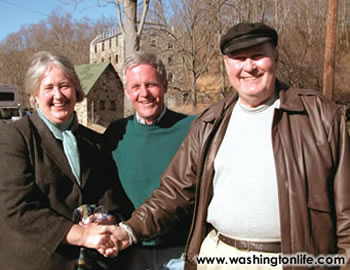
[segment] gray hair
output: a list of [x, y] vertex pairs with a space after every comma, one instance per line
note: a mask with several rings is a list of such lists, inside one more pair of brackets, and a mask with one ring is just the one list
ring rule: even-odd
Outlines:
[[71, 80], [76, 93], [76, 101], [80, 102], [84, 99], [85, 95], [80, 83], [80, 81], [76, 73], [73, 65], [71, 61], [66, 57], [60, 54], [46, 51], [42, 51], [35, 54], [25, 76], [25, 90], [32, 98], [37, 95], [40, 86], [40, 82], [42, 77], [46, 70], [49, 66], [53, 65], [62, 70], [69, 79]]
[[155, 67], [160, 77], [161, 83], [162, 81], [163, 86], [167, 86], [167, 79], [166, 70], [164, 65], [161, 59], [158, 55], [151, 53], [147, 53], [143, 51], [138, 51], [132, 54], [131, 54], [125, 58], [123, 65], [123, 74], [125, 75], [127, 70], [134, 66], [141, 64], [147, 64], [151, 65]]

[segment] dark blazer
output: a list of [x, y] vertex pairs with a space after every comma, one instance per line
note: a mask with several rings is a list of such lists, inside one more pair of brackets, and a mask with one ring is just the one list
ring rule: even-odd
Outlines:
[[80, 156], [82, 187], [78, 184], [71, 170], [62, 148], [62, 143], [54, 137], [42, 120], [35, 113], [16, 122], [0, 125], [0, 269], [12, 270], [17, 269], [41, 269], [55, 269], [59, 270], [74, 269], [79, 253], [79, 248], [63, 244], [62, 241], [72, 225], [72, 210], [84, 203], [94, 203], [103, 205], [110, 211], [122, 215], [128, 216], [133, 207], [123, 190], [118, 179], [116, 168], [110, 154], [105, 153], [100, 145], [101, 135], [87, 128], [80, 125], [74, 133], [77, 139]]

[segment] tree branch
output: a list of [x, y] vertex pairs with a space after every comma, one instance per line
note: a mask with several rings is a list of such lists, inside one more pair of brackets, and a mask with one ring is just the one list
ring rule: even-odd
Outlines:
[[149, 8], [149, 4], [150, 0], [143, 0], [143, 8], [142, 15], [140, 21], [139, 28], [137, 33], [138, 37], [140, 37], [142, 33], [147, 15], [148, 10]]
[[115, 5], [116, 3], [117, 9], [118, 21], [120, 28], [122, 34], [125, 35], [125, 31], [122, 20], [122, 16], [121, 11], [120, 2], [119, 0], [115, 0]]

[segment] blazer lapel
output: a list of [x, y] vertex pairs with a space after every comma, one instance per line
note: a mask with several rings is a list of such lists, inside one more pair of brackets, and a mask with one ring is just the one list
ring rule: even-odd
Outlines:
[[30, 118], [33, 124], [39, 132], [39, 135], [41, 139], [41, 146], [43, 150], [62, 171], [73, 181], [78, 185], [78, 183], [71, 169], [67, 159], [62, 148], [60, 144], [45, 124], [40, 118], [36, 112], [30, 116]]
[[87, 180], [89, 177], [93, 164], [91, 159], [93, 155], [91, 152], [86, 151], [86, 149], [85, 147], [81, 147], [78, 143], [80, 154], [81, 172], [81, 184], [83, 188], [87, 182]]
[[83, 188], [87, 182], [87, 178], [88, 180], [91, 173], [91, 172], [96, 165], [96, 161], [100, 158], [99, 153], [96, 146], [94, 142], [90, 141], [87, 136], [85, 136], [84, 129], [80, 127], [79, 127], [75, 133], [73, 134], [75, 135], [77, 140], [80, 158], [81, 174], [81, 184]]

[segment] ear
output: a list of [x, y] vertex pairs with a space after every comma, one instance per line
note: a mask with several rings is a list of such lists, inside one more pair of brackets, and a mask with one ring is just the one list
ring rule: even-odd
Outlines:
[[38, 95], [35, 95], [34, 98], [35, 103], [38, 104], [39, 104]]
[[130, 100], [130, 96], [127, 86], [125, 86], [124, 89], [124, 93], [126, 97]]
[[223, 58], [226, 71], [226, 73], [229, 69], [228, 68], [228, 63], [227, 62], [229, 59], [225, 54]]

